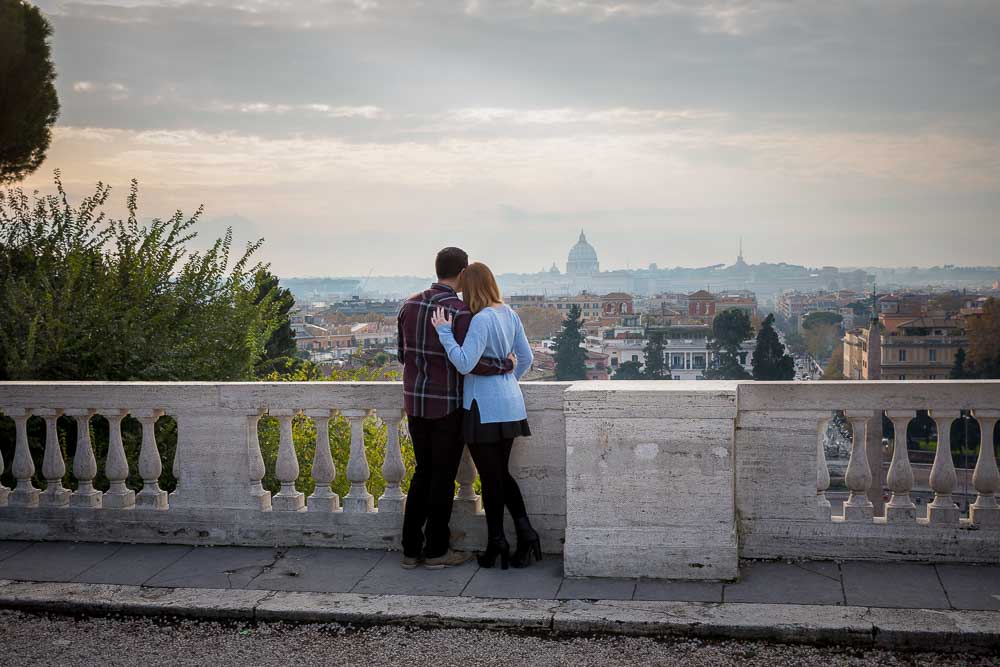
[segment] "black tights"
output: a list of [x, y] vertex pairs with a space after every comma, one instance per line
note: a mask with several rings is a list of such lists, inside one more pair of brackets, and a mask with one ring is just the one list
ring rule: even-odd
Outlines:
[[482, 488], [482, 498], [487, 521], [488, 537], [494, 538], [504, 534], [503, 526], [504, 510], [505, 505], [514, 520], [528, 516], [519, 486], [509, 472], [509, 461], [514, 439], [504, 439], [494, 443], [469, 443], [468, 447], [479, 474]]

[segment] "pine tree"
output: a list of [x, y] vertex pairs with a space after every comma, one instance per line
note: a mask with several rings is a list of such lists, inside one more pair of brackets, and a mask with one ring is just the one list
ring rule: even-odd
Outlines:
[[556, 336], [554, 350], [555, 348], [556, 378], [560, 380], [579, 380], [586, 379], [586, 352], [582, 345], [584, 338], [582, 331], [581, 312], [578, 306], [572, 305], [563, 323], [561, 332]]
[[752, 334], [752, 329], [749, 317], [744, 311], [737, 309], [730, 309], [716, 315], [712, 325], [712, 336], [708, 347], [715, 353], [718, 360], [718, 367], [705, 371], [705, 379], [724, 379], [735, 380], [750, 379], [749, 375], [740, 363], [739, 357], [743, 341], [747, 340]]
[[666, 361], [666, 356], [664, 346], [664, 332], [650, 332], [644, 351], [645, 360], [645, 365], [644, 378], [653, 380], [670, 379], [669, 367]]
[[52, 34], [51, 25], [39, 9], [32, 4], [18, 0], [0, 0], [0, 100], [0, 183], [16, 182], [35, 171], [44, 161], [51, 139], [51, 129], [59, 114], [59, 103], [54, 82], [56, 77], [49, 40]]
[[785, 354], [785, 347], [780, 341], [774, 327], [774, 314], [769, 314], [762, 323], [756, 339], [756, 346], [752, 358], [753, 371], [752, 375], [754, 380], [769, 381], [790, 380], [794, 378], [794, 359], [789, 355]]
[[611, 379], [616, 380], [641, 380], [645, 378], [640, 362], [636, 361], [628, 361], [620, 363]]

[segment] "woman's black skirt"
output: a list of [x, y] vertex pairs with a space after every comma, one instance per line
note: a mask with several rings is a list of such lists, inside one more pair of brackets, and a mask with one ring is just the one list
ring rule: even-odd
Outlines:
[[503, 440], [531, 436], [528, 420], [486, 423], [482, 423], [477, 402], [473, 401], [471, 408], [465, 412], [463, 420], [463, 434], [466, 443], [493, 443]]

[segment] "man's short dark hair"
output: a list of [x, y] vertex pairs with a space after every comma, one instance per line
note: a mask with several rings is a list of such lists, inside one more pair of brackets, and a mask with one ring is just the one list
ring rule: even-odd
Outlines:
[[468, 256], [466, 252], [459, 248], [455, 247], [447, 247], [438, 252], [436, 259], [435, 266], [437, 277], [444, 280], [455, 278], [468, 266]]

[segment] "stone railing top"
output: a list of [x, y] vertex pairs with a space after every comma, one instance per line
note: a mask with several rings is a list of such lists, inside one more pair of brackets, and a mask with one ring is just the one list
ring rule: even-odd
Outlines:
[[900, 410], [923, 409], [951, 410], [991, 408], [1000, 405], [1000, 380], [917, 380], [899, 381], [883, 380], [877, 381], [754, 382], [739, 382], [737, 403], [739, 410], [819, 410], [823, 411], [842, 410]]

